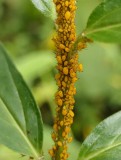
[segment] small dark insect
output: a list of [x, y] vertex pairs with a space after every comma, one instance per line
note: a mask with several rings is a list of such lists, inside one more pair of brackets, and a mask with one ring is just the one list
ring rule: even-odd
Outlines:
[[27, 134], [30, 134], [30, 131], [27, 131]]
[[25, 155], [21, 154], [21, 157], [19, 158], [25, 157]]
[[33, 157], [29, 157], [29, 160], [33, 160], [34, 158]]

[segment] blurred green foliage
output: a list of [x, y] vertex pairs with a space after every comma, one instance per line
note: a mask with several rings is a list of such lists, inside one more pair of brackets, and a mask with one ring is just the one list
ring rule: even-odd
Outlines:
[[[49, 145], [45, 145], [46, 157], [47, 155], [47, 150], [50, 145], [51, 139], [50, 134], [52, 129], [51, 127], [53, 123], [53, 118], [55, 114], [55, 110], [54, 95], [56, 91], [57, 87], [54, 78], [56, 71], [55, 67], [56, 65], [54, 53], [54, 46], [52, 38], [55, 34], [55, 28], [54, 24], [51, 19], [47, 18], [38, 11], [29, 0], [23, 0], [19, 1], [15, 0], [0, 0], [0, 41], [4, 43], [16, 65], [30, 87], [41, 110], [44, 123], [50, 127], [45, 127], [45, 139]], [[71, 159], [74, 159], [75, 155], [79, 149], [79, 145], [76, 141], [82, 142], [83, 140], [97, 124], [99, 122], [106, 117], [117, 111], [121, 109], [121, 49], [120, 45], [99, 43], [94, 42], [94, 43], [89, 45], [86, 49], [79, 53], [80, 58], [80, 62], [84, 65], [84, 72], [78, 75], [79, 79], [76, 85], [77, 89], [77, 93], [75, 97], [76, 101], [75, 108], [75, 114], [74, 123], [72, 127], [72, 132], [75, 138], [74, 144], [71, 145], [74, 149]], [[81, 0], [77, 2], [78, 9], [77, 10], [76, 17], [77, 33], [79, 33], [83, 30], [86, 25], [87, 19], [92, 10], [102, 1], [100, 0]], [[20, 155], [14, 153], [10, 151], [2, 146], [0, 146], [0, 159], [5, 160], [19, 160]]]

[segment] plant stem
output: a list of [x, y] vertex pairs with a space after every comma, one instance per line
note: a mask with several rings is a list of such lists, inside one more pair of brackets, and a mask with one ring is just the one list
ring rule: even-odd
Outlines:
[[77, 52], [75, 53], [76, 50], [71, 50], [76, 41], [76, 37], [75, 24], [74, 22], [75, 20], [76, 0], [54, 0], [55, 6], [56, 4], [57, 18], [56, 23], [58, 27], [57, 30], [57, 35], [55, 39], [54, 39], [56, 46], [56, 57], [58, 64], [57, 66], [58, 72], [57, 76], [56, 74], [56, 79], [58, 87], [58, 90], [55, 96], [56, 104], [57, 104], [56, 115], [53, 128], [54, 130], [52, 134], [52, 137], [55, 143], [51, 150], [49, 150], [50, 155], [51, 155], [53, 160], [65, 160], [67, 159], [69, 155], [67, 151], [68, 147], [66, 145], [72, 141], [72, 137], [69, 136], [71, 128], [71, 126], [73, 122], [74, 113], [73, 111], [75, 100], [74, 101], [74, 96], [76, 92], [76, 87], [75, 89], [74, 85], [77, 80], [77, 77], [76, 72], [78, 71], [82, 71], [82, 64], [78, 64], [78, 56]]

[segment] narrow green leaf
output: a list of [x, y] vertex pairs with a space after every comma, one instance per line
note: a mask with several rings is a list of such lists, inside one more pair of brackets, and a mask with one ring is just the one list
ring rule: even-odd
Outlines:
[[40, 10], [42, 13], [48, 17], [51, 17], [54, 21], [56, 17], [56, 15], [55, 6], [53, 2], [53, 0], [31, 0], [33, 4], [34, 4], [36, 8]]
[[121, 147], [121, 111], [113, 115], [101, 122], [87, 138], [82, 145], [79, 156], [78, 160], [120, 160], [121, 158], [121, 153], [120, 155]]
[[42, 153], [42, 143], [43, 137], [42, 124], [41, 115], [38, 108], [37, 107], [32, 95], [30, 92], [23, 79], [16, 69], [7, 55], [5, 50], [1, 44], [0, 45], [0, 143], [5, 145], [10, 148], [20, 153], [38, 158]]
[[121, 43], [121, 0], [103, 0], [103, 2], [98, 6], [96, 8], [92, 13], [89, 18], [88, 21], [86, 29], [84, 32], [85, 34], [88, 38], [93, 38], [91, 39], [104, 42], [108, 42]]

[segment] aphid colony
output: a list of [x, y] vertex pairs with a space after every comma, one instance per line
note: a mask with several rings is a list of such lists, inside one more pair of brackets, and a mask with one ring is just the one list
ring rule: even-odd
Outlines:
[[67, 152], [67, 143], [69, 143], [72, 141], [72, 137], [69, 136], [71, 124], [73, 123], [74, 112], [73, 111], [75, 101], [73, 96], [74, 96], [76, 92], [76, 88], [74, 86], [75, 81], [76, 83], [77, 77], [76, 72], [81, 70], [82, 72], [83, 68], [82, 64], [78, 64], [78, 55], [76, 52], [75, 54], [71, 56], [71, 54], [69, 57], [70, 50], [72, 47], [76, 39], [75, 28], [75, 22], [74, 24], [76, 6], [75, 5], [76, 1], [74, 0], [54, 0], [55, 6], [56, 4], [57, 18], [56, 23], [58, 27], [57, 30], [57, 35], [55, 39], [54, 39], [56, 46], [56, 57], [58, 64], [57, 66], [58, 72], [55, 77], [57, 82], [58, 88], [55, 98], [57, 106], [56, 111], [57, 112], [54, 123], [53, 128], [54, 130], [52, 134], [52, 139], [53, 139], [55, 143], [51, 150], [49, 150], [50, 155], [51, 155], [53, 160], [65, 160], [67, 159], [69, 155]]

